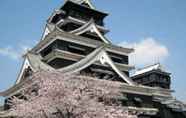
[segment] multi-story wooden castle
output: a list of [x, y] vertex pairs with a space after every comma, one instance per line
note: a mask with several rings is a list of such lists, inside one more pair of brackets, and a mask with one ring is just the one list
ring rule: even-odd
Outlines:
[[104, 18], [109, 14], [96, 10], [89, 0], [66, 0], [63, 6], [57, 10], [49, 17], [42, 37], [40, 42], [24, 56], [24, 62], [15, 85], [11, 88], [1, 93], [0, 94], [5, 97], [8, 98], [18, 93], [22, 82], [34, 72], [41, 70], [57, 70], [63, 73], [84, 73], [93, 75], [100, 79], [105, 79], [109, 81], [119, 81], [125, 83], [122, 88], [124, 92], [123, 101], [123, 106], [130, 111], [134, 111], [138, 113], [140, 118], [186, 118], [186, 106], [182, 102], [178, 101], [171, 96], [170, 84], [171, 82], [170, 73], [163, 70], [160, 64], [153, 65], [140, 70], [130, 77], [129, 73], [134, 67], [129, 64], [129, 54], [135, 50], [121, 47], [112, 44], [104, 35], [110, 31], [104, 26]]

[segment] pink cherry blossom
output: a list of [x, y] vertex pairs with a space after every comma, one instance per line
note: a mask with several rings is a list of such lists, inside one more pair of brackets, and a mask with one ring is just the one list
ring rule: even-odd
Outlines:
[[118, 98], [122, 98], [122, 94], [120, 90], [121, 83], [117, 82], [114, 82], [106, 80], [99, 80], [94, 77], [78, 75], [65, 75], [61, 73], [56, 71], [52, 72], [41, 71], [41, 72], [34, 73], [32, 77], [30, 77], [31, 83], [25, 83], [21, 92], [22, 96], [12, 97], [9, 103], [11, 105], [11, 109], [9, 111], [9, 115], [19, 118], [138, 118], [135, 116], [130, 114], [122, 107], [121, 102]]

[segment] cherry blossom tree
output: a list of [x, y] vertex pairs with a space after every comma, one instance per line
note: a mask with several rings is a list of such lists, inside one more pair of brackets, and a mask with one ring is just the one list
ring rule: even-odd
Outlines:
[[77, 75], [78, 74], [70, 75], [65, 75], [57, 71], [53, 72], [48, 72], [44, 71], [35, 73], [29, 78], [31, 82], [24, 84], [22, 88], [20, 96], [15, 96], [10, 99], [8, 103], [11, 107], [8, 114], [17, 118], [138, 118], [133, 115], [128, 113], [122, 106], [120, 99], [122, 99], [122, 92], [120, 91], [121, 83], [117, 82], [113, 82], [105, 80], [99, 80], [94, 77]]

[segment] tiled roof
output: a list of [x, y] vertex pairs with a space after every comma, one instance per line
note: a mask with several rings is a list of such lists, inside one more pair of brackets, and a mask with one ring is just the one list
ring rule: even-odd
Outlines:
[[151, 65], [143, 68], [136, 71], [132, 76], [135, 76], [143, 74], [154, 70], [160, 70], [162, 72], [166, 72], [167, 73], [163, 67], [160, 63], [156, 63], [158, 64]]

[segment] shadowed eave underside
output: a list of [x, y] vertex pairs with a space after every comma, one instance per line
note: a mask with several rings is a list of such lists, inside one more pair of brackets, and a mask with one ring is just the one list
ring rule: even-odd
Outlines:
[[58, 39], [61, 40], [63, 40], [79, 44], [95, 48], [101, 45], [107, 45], [107, 49], [106, 50], [114, 53], [119, 54], [127, 55], [133, 52], [135, 50], [131, 48], [126, 48], [118, 46], [111, 44], [105, 44], [104, 42], [98, 41], [88, 38], [80, 36], [66, 32], [61, 32], [63, 31], [58, 30], [58, 28], [56, 27], [53, 32], [49, 33], [45, 38], [45, 39], [40, 41], [31, 51], [31, 52], [36, 53], [38, 53], [53, 42]]

